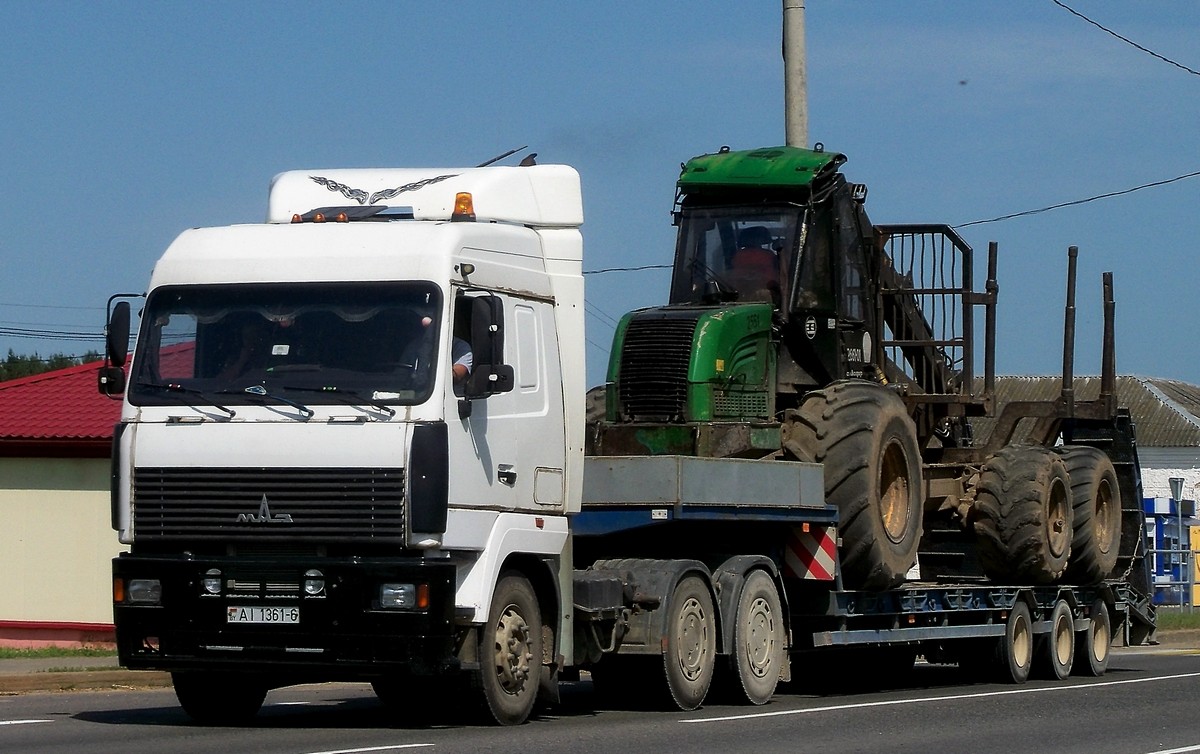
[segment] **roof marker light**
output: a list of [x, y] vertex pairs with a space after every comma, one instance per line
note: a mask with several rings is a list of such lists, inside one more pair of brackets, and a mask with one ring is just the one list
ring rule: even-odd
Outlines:
[[298, 213], [292, 215], [291, 223], [295, 224], [302, 223], [303, 221], [302, 215]]
[[313, 223], [323, 223], [327, 220], [323, 213], [317, 212], [313, 217]]
[[473, 206], [473, 198], [471, 193], [467, 192], [460, 192], [456, 194], [454, 209], [451, 217], [451, 221], [474, 221], [476, 218]]

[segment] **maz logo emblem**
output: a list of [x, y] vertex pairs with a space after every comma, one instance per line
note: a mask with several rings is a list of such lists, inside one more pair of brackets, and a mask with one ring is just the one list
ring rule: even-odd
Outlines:
[[267, 497], [264, 493], [257, 514], [252, 514], [242, 513], [237, 516], [236, 522], [241, 523], [293, 523], [292, 515], [284, 513], [276, 514], [272, 516], [269, 506]]

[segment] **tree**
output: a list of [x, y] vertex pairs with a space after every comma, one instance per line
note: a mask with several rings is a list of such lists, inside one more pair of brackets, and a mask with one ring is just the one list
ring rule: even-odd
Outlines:
[[6, 357], [0, 364], [0, 381], [16, 379], [99, 360], [102, 356], [92, 349], [80, 356], [73, 356], [57, 353], [45, 358], [41, 357], [37, 352], [26, 355], [17, 354], [10, 348]]

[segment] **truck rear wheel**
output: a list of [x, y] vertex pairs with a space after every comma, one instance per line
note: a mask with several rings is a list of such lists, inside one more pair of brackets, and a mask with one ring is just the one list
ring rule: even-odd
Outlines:
[[785, 451], [798, 460], [810, 460], [824, 464], [826, 502], [839, 508], [842, 576], [847, 588], [881, 590], [898, 585], [915, 562], [922, 528], [921, 460], [915, 427], [901, 399], [895, 393], [879, 385], [863, 381], [841, 381], [809, 394], [798, 410], [789, 413], [784, 440]]
[[973, 513], [980, 561], [986, 574], [998, 582], [1052, 583], [1063, 575], [1071, 550], [1072, 524], [1073, 516], [1069, 477], [1065, 464], [1052, 450], [1038, 446], [1013, 446], [999, 450], [987, 460], [981, 473]]
[[508, 574], [502, 576], [495, 588], [487, 622], [483, 628], [480, 646], [480, 669], [473, 672], [472, 682], [478, 687], [485, 708], [495, 722], [501, 725], [517, 725], [525, 722], [531, 713], [536, 700], [541, 672], [542, 646], [542, 622], [536, 596], [528, 581], [523, 576]]
[[1075, 656], [1075, 635], [1073, 625], [1073, 615], [1068, 602], [1060, 599], [1055, 604], [1050, 617], [1050, 632], [1039, 639], [1039, 662], [1045, 677], [1062, 680], [1070, 676]]
[[774, 581], [764, 571], [753, 571], [744, 582], [737, 610], [734, 639], [734, 650], [729, 659], [732, 671], [738, 682], [744, 699], [755, 705], [766, 704], [774, 694], [785, 658], [786, 643], [781, 602]]
[[1029, 679], [1034, 652], [1034, 637], [1030, 609], [1025, 602], [1018, 600], [1009, 612], [1005, 627], [1005, 633], [999, 640], [996, 657], [999, 680], [1022, 685]]
[[716, 648], [716, 615], [711, 595], [703, 580], [695, 576], [688, 576], [677, 584], [672, 594], [666, 629], [666, 645], [663, 657], [665, 680], [670, 697], [681, 711], [696, 709], [703, 701], [711, 684], [715, 668]]
[[1107, 669], [1112, 639], [1111, 620], [1107, 605], [1102, 599], [1097, 599], [1092, 605], [1089, 611], [1088, 628], [1077, 635], [1076, 656], [1077, 661], [1073, 669], [1077, 674], [1095, 677], [1103, 676]]
[[267, 692], [266, 685], [246, 677], [227, 673], [201, 672], [172, 672], [172, 681], [177, 698], [184, 711], [196, 722], [207, 725], [238, 725], [247, 723], [255, 717], [262, 705]]
[[1112, 462], [1104, 452], [1089, 446], [1069, 446], [1058, 449], [1069, 474], [1073, 512], [1073, 534], [1071, 544], [1071, 558], [1066, 571], [1067, 583], [1092, 584], [1100, 582], [1112, 572], [1117, 561], [1121, 531], [1121, 500], [1118, 480]]

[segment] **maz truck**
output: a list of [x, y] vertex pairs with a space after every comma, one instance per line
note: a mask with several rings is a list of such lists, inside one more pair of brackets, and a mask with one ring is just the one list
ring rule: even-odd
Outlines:
[[[100, 390], [123, 401], [112, 457], [112, 524], [129, 550], [113, 560], [114, 621], [122, 666], [170, 671], [180, 704], [199, 723], [234, 723], [254, 717], [272, 687], [323, 681], [367, 681], [395, 714], [419, 720], [433, 710], [472, 710], [499, 724], [522, 724], [540, 701], [556, 701], [559, 681], [588, 670], [597, 691], [615, 699], [650, 697], [685, 710], [701, 706], [711, 687], [747, 703], [767, 704], [780, 681], [805, 680], [820, 688], [828, 674], [903, 672], [919, 655], [1022, 683], [1034, 670], [1102, 674], [1115, 636], [1141, 642], [1154, 628], [1139, 561], [1131, 555], [1095, 578], [1018, 580], [980, 572], [969, 555], [947, 571], [945, 536], [929, 554], [900, 555], [901, 578], [870, 579], [842, 569], [849, 545], [840, 530], [867, 520], [893, 542], [976, 493], [978, 485], [922, 484], [922, 461], [896, 433], [907, 432], [906, 383], [890, 373], [860, 327], [851, 338], [856, 368], [818, 386], [795, 379], [774, 350], [785, 339], [779, 303], [847, 281], [840, 265], [800, 272], [793, 261], [833, 227], [825, 210], [838, 204], [814, 188], [827, 163], [815, 151], [804, 156], [819, 166], [776, 213], [709, 203], [698, 225], [683, 221], [672, 303], [646, 316], [676, 333], [657, 342], [619, 331], [605, 417], [585, 417], [583, 219], [579, 175], [568, 166], [296, 171], [274, 178], [265, 223], [187, 230], [157, 261], [141, 309], [130, 359], [131, 302], [112, 297]], [[875, 396], [871, 413], [855, 415], [869, 447], [876, 447], [850, 509], [793, 437], [806, 393], [827, 401], [833, 389]], [[763, 241], [784, 280], [757, 301], [740, 300], [717, 268], [748, 226], [768, 227]], [[1034, 524], [1047, 538], [1070, 541], [1078, 495], [1055, 465]], [[749, 417], [630, 407], [637, 390], [655, 379], [689, 399], [717, 395], [706, 406], [752, 405]], [[1115, 506], [1122, 553], [1142, 534], [1123, 513], [1138, 508], [1127, 478], [1107, 475], [1085, 505], [1106, 517]], [[1137, 474], [1131, 432], [1081, 438], [1125, 472]], [[749, 378], [790, 387], [788, 400], [748, 395]], [[835, 312], [825, 312], [809, 329], [847, 333]], [[703, 258], [688, 240], [698, 234], [711, 245]], [[654, 366], [678, 359], [683, 347], [684, 372]], [[637, 361], [640, 384], [621, 368]]]

